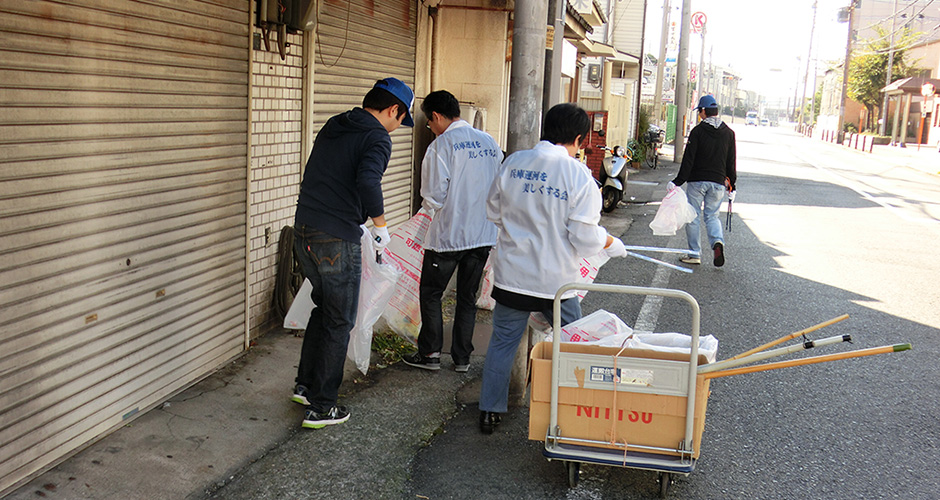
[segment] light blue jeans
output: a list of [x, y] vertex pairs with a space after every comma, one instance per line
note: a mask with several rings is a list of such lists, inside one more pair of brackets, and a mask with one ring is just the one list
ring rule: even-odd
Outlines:
[[[519, 310], [496, 303], [493, 314], [493, 330], [488, 346], [484, 364], [479, 409], [483, 411], [505, 413], [507, 409], [510, 375], [519, 344], [526, 330], [530, 311]], [[561, 301], [561, 322], [562, 326], [581, 318], [580, 304], [577, 297]], [[551, 324], [553, 320], [552, 309], [542, 312]]]
[[704, 206], [704, 220], [710, 248], [714, 247], [715, 243], [724, 241], [721, 221], [719, 217], [719, 210], [725, 194], [725, 185], [707, 181], [694, 181], [687, 183], [686, 193], [688, 202], [696, 210], [696, 217], [685, 227], [688, 241], [688, 247], [691, 252], [701, 252], [700, 239], [700, 226], [703, 214], [703, 204]]

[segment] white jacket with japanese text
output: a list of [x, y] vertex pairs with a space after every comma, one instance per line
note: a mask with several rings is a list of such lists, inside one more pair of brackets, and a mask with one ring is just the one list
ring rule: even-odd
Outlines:
[[[559, 287], [580, 278], [580, 258], [597, 255], [606, 245], [607, 231], [600, 226], [601, 195], [589, 169], [569, 155], [565, 147], [542, 140], [533, 149], [515, 152], [507, 158], [496, 181], [491, 188], [487, 204], [487, 217], [501, 229], [495, 251], [494, 266], [494, 284], [503, 290], [536, 297], [552, 299]], [[565, 293], [564, 298], [575, 297], [576, 291]]]
[[474, 128], [465, 120], [456, 120], [429, 145], [422, 162], [421, 194], [424, 207], [435, 211], [424, 242], [424, 248], [439, 252], [456, 251], [495, 245], [497, 238], [497, 228], [486, 216], [486, 200], [488, 192], [503, 159], [503, 153], [494, 139], [486, 133]]

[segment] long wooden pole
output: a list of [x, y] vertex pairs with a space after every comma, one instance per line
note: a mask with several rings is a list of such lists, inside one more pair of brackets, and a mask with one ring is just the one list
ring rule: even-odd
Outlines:
[[907, 343], [870, 348], [840, 353], [785, 361], [754, 366], [737, 368], [707, 373], [702, 375], [706, 379], [717, 378], [734, 375], [751, 373], [795, 366], [799, 366], [819, 363], [843, 359], [855, 358], [884, 353], [898, 352], [911, 349], [911, 345]]
[[761, 351], [797, 337], [804, 335], [849, 318], [848, 314], [843, 314], [843, 315], [807, 328], [784, 336], [780, 338], [730, 358], [729, 360], [739, 359]]
[[844, 342], [851, 342], [851, 335], [838, 335], [815, 341], [811, 341], [767, 351], [756, 353], [743, 358], [725, 360], [719, 362], [702, 365], [697, 368], [699, 374], [723, 370], [768, 359], [774, 357], [790, 354], [812, 348], [824, 346]]

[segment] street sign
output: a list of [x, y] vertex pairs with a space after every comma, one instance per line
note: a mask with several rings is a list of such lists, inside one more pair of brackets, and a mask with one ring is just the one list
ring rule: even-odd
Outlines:
[[707, 20], [707, 16], [702, 12], [700, 11], [693, 14], [691, 18], [691, 23], [694, 33], [701, 33], [705, 26]]

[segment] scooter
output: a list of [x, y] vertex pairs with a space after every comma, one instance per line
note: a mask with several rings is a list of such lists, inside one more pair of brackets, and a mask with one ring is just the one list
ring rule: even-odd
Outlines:
[[599, 149], [610, 152], [611, 156], [605, 157], [603, 161], [603, 168], [600, 173], [600, 181], [602, 185], [602, 207], [604, 212], [610, 212], [614, 210], [623, 197], [623, 194], [626, 187], [628, 173], [626, 167], [629, 161], [625, 156], [625, 150], [620, 146], [616, 146], [612, 149], [605, 146], [598, 146]]

